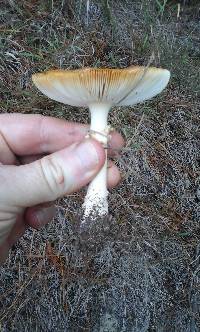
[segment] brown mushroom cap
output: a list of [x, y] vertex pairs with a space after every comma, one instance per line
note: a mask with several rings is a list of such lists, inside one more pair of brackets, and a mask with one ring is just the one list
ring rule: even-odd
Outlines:
[[87, 106], [94, 103], [102, 103], [112, 105], [133, 105], [153, 97], [162, 91], [168, 83], [170, 77], [170, 73], [168, 70], [152, 67], [132, 66], [124, 69], [107, 69], [87, 68], [75, 70], [52, 70], [41, 73], [37, 73], [32, 76], [33, 81], [39, 90], [52, 99], [60, 102], [74, 106]]

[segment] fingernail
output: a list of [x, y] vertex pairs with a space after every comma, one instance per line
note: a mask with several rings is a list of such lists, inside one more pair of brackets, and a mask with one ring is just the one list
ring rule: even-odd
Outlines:
[[36, 228], [39, 229], [43, 227], [45, 225], [50, 221], [52, 220], [55, 214], [55, 210], [54, 206], [51, 207], [39, 209], [33, 213], [35, 214], [36, 225], [37, 223]]
[[76, 148], [76, 155], [79, 159], [81, 163], [82, 167], [85, 171], [89, 171], [97, 166], [100, 160], [99, 161], [99, 156], [97, 151], [94, 145], [91, 141], [86, 139], [85, 141], [79, 144]]

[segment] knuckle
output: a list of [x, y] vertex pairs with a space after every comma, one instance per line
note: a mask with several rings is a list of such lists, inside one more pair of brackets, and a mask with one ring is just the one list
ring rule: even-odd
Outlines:
[[65, 186], [65, 181], [64, 172], [61, 166], [57, 160], [51, 156], [47, 156], [43, 158], [42, 158], [40, 162], [43, 175], [43, 177], [47, 185], [49, 190], [51, 193], [51, 198], [53, 195], [53, 199], [55, 199], [60, 195], [63, 193]]
[[44, 152], [45, 153], [47, 149], [47, 143], [49, 139], [48, 131], [46, 125], [46, 118], [44, 116], [40, 115], [39, 115], [38, 119], [39, 135], [39, 139], [40, 151]]

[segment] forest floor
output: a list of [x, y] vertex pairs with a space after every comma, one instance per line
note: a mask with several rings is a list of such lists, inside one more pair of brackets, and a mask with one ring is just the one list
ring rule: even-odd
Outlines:
[[199, 103], [200, 81], [200, 1], [122, 0], [84, 0], [51, 0], [46, 1], [32, 0], [0, 1], [0, 113], [12, 112], [43, 114], [85, 123], [89, 121], [87, 109], [80, 110], [50, 100], [37, 91], [31, 81], [32, 73], [51, 68], [79, 68], [84, 66], [121, 68], [131, 65], [147, 65], [151, 58], [151, 64], [171, 70], [171, 79], [167, 89], [156, 98], [134, 107], [114, 108], [110, 115], [113, 126], [123, 134], [127, 143], [120, 158], [116, 161], [123, 174], [123, 180], [117, 188], [111, 190], [109, 197], [109, 218], [103, 223], [92, 227], [89, 234], [84, 237], [77, 232], [76, 226], [85, 190], [57, 201], [58, 210], [56, 220], [39, 232], [28, 230], [23, 238], [13, 248], [6, 263], [0, 269], [0, 332], [17, 331], [48, 331], [155, 332], [195, 332], [200, 330], [200, 136], [200, 107]]

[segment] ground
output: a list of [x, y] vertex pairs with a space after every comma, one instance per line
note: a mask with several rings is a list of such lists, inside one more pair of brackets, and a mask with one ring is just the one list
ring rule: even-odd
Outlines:
[[170, 83], [164, 92], [152, 100], [134, 107], [115, 108], [110, 115], [110, 121], [128, 140], [121, 157], [116, 162], [123, 173], [123, 182], [109, 193], [109, 218], [95, 226], [86, 234], [78, 234], [76, 226], [85, 192], [78, 193], [57, 202], [58, 210], [56, 220], [39, 233], [30, 229], [12, 250], [7, 261], [0, 270], [0, 328], [1, 332], [16, 331], [81, 331], [188, 332], [200, 331], [199, 311], [200, 307], [200, 227], [200, 123], [199, 108], [200, 76], [199, 72], [200, 60], [200, 8], [199, 1], [135, 0], [100, 0], [68, 0], [29, 1], [3, 0], [0, 9], [0, 84], [0, 112], [38, 113], [87, 123], [88, 119], [88, 110], [80, 110], [54, 102], [39, 93], [30, 81], [32, 73], [51, 68], [77, 68], [85, 66], [122, 67], [136, 64], [160, 66], [171, 71]]

